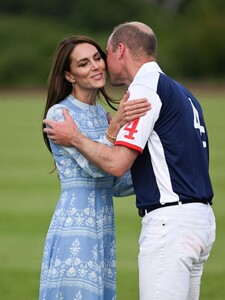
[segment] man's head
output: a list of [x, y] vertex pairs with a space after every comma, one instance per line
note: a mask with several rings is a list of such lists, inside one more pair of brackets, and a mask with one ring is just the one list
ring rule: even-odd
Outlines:
[[113, 31], [108, 40], [107, 49], [107, 60], [108, 68], [110, 73], [111, 83], [114, 85], [126, 85], [130, 84], [138, 70], [143, 64], [147, 62], [156, 60], [157, 42], [156, 37], [152, 29], [143, 23], [137, 22], [129, 22], [118, 25]]

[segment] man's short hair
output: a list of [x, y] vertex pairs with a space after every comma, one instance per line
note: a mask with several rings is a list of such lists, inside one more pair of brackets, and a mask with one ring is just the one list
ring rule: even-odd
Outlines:
[[153, 31], [149, 27], [149, 32], [144, 31], [140, 29], [136, 26], [132, 24], [128, 23], [124, 23], [114, 28], [114, 30], [110, 37], [110, 43], [112, 46], [112, 51], [116, 50], [117, 46], [120, 42], [125, 43], [128, 48], [129, 49], [132, 56], [136, 57], [144, 55], [152, 56], [156, 59], [157, 45], [157, 40], [155, 35]]

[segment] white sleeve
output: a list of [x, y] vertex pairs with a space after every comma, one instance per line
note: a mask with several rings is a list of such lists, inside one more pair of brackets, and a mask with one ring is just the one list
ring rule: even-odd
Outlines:
[[158, 118], [161, 107], [161, 101], [157, 93], [152, 89], [140, 84], [134, 84], [136, 85], [131, 85], [129, 89], [130, 93], [129, 99], [147, 98], [150, 103], [152, 107], [150, 111], [148, 111], [146, 115], [127, 124], [122, 127], [119, 132], [117, 136], [117, 141], [116, 139], [115, 145], [122, 145], [136, 150], [141, 153], [145, 146], [153, 130], [154, 125]]

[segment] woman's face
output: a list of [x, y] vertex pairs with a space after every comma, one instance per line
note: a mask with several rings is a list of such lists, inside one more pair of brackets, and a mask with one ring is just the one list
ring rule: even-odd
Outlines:
[[71, 54], [71, 68], [70, 72], [66, 72], [66, 79], [74, 84], [74, 88], [85, 89], [97, 89], [101, 88], [105, 85], [106, 79], [106, 66], [104, 61], [101, 56], [96, 47], [88, 43], [84, 43], [76, 46]]

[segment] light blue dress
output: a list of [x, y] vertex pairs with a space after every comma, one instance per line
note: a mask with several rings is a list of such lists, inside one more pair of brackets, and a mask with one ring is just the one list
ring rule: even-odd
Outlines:
[[[116, 300], [116, 248], [114, 218], [114, 212], [112, 196], [125, 196], [133, 193], [132, 180], [129, 172], [120, 178], [116, 178], [98, 169], [92, 165], [73, 147], [64, 147], [51, 143], [52, 150], [56, 164], [61, 185], [61, 194], [48, 231], [45, 244], [42, 264], [40, 290], [40, 300]], [[78, 101], [70, 95], [59, 104], [54, 105], [48, 112], [47, 118], [59, 121], [63, 121], [62, 108], [66, 106], [81, 132], [93, 140], [106, 144], [110, 144], [105, 137], [105, 133], [108, 126], [105, 110], [99, 104], [92, 106]]]

